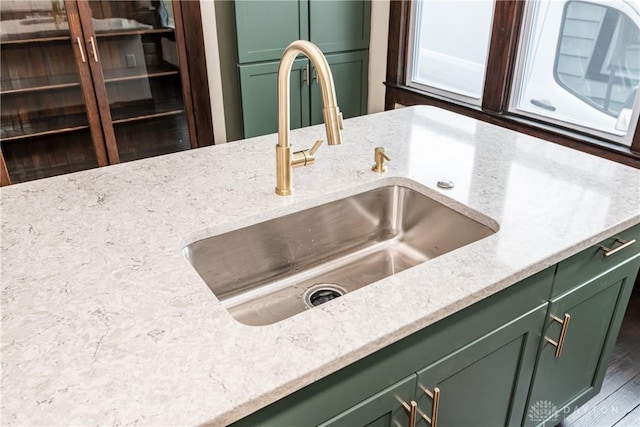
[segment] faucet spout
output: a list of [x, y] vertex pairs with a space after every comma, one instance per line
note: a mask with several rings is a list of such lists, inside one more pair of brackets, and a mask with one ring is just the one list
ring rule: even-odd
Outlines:
[[290, 75], [294, 60], [300, 54], [306, 55], [315, 67], [317, 74], [322, 96], [324, 121], [328, 145], [340, 145], [342, 141], [341, 131], [343, 127], [342, 122], [342, 115], [337, 104], [333, 77], [325, 57], [319, 48], [309, 41], [298, 40], [291, 43], [285, 50], [281, 58], [278, 73], [278, 143], [276, 147], [277, 178], [276, 193], [280, 195], [290, 195], [292, 191], [291, 176], [292, 178], [292, 168], [312, 164], [315, 159], [314, 154], [320, 144], [320, 139], [311, 150], [304, 150], [292, 153], [289, 141], [290, 123]]

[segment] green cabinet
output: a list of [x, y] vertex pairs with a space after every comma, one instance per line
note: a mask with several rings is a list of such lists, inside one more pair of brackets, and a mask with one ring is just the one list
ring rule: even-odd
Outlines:
[[640, 265], [640, 225], [637, 225], [470, 306], [360, 360], [237, 422], [234, 426], [328, 425], [335, 426], [410, 426], [411, 404], [415, 404], [415, 426], [430, 426], [428, 419], [436, 417], [438, 426], [473, 426], [552, 425], [597, 393], [601, 387], [607, 365]]
[[[440, 426], [485, 426], [489, 427], [515, 425], [520, 422], [521, 414], [524, 409], [537, 352], [540, 330], [548, 307], [544, 304], [521, 317], [512, 321], [464, 347], [437, 361], [418, 372], [417, 404], [420, 410], [425, 412], [429, 418], [436, 417]], [[435, 389], [439, 390], [439, 397], [434, 393]], [[434, 407], [436, 399], [439, 403]]]
[[416, 383], [416, 376], [412, 375], [397, 383], [391, 386], [349, 409], [324, 423], [320, 424], [321, 427], [338, 427], [342, 426], [347, 427], [363, 426], [370, 427], [388, 427], [407, 426], [411, 425], [411, 416], [416, 416], [417, 410], [417, 406], [412, 413], [411, 405], [417, 405], [414, 399]]
[[309, 39], [319, 47], [324, 53], [331, 52], [348, 51], [368, 49], [371, 17], [370, 1], [338, 0], [309, 0]]
[[[535, 361], [540, 330], [548, 306], [544, 304], [539, 307], [438, 360], [409, 377], [327, 421], [321, 426], [411, 426], [409, 417], [414, 416], [417, 424], [436, 418], [439, 425], [463, 426], [486, 426], [513, 425], [518, 423], [525, 404], [531, 375]], [[416, 406], [415, 413], [411, 412], [411, 404]], [[465, 411], [460, 410], [462, 402]]]
[[[240, 66], [240, 79], [242, 83], [242, 110], [244, 119], [244, 128], [245, 136], [248, 137], [277, 132], [278, 109], [277, 104], [277, 89], [278, 62], [268, 62]], [[310, 122], [309, 100], [310, 95], [306, 85], [308, 60], [304, 59], [298, 59], [294, 61], [290, 78], [290, 123], [292, 129], [308, 126]]]
[[[266, 62], [239, 66], [242, 91], [242, 109], [245, 137], [250, 137], [277, 132], [277, 79], [279, 62]], [[326, 55], [327, 60], [332, 70], [338, 103], [345, 119], [366, 113], [368, 54], [360, 51]], [[320, 87], [316, 77], [316, 71], [308, 59], [300, 58], [294, 61], [290, 78], [290, 121], [292, 129], [323, 123], [322, 102]]]
[[608, 360], [617, 336], [632, 289], [640, 261], [640, 254], [636, 254], [609, 270], [584, 282], [551, 300], [548, 319], [545, 326], [545, 334], [541, 346], [532, 389], [530, 396], [527, 415], [524, 421], [525, 425], [542, 425], [546, 422], [557, 423], [582, 404], [599, 392], [605, 375]]
[[301, 39], [309, 40], [308, 1], [298, 1], [286, 0], [282, 1], [235, 0], [235, 15], [237, 34], [238, 59], [241, 64], [262, 61], [278, 60], [282, 54], [286, 46], [293, 41]]
[[[368, 53], [364, 51], [351, 52], [325, 55], [332, 71], [338, 104], [345, 119], [365, 114], [367, 110], [368, 76]], [[323, 107], [320, 87], [315, 76], [315, 71], [312, 66], [311, 70], [310, 103], [311, 125], [323, 123]]]
[[296, 40], [311, 40], [325, 53], [368, 49], [371, 13], [370, 0], [235, 0], [235, 18], [237, 31], [238, 57], [240, 63], [246, 63], [262, 61], [279, 60], [286, 46]]
[[[370, 0], [324, 1], [318, 0], [278, 1], [235, 0], [235, 7], [239, 84], [244, 138], [277, 132], [277, 76], [280, 57], [288, 44], [299, 39], [312, 41], [324, 52], [333, 74], [338, 104], [345, 118], [366, 114], [367, 108], [368, 64], [368, 51], [370, 27]], [[297, 60], [291, 78], [291, 127], [296, 128], [322, 123], [322, 103], [319, 87], [312, 64], [306, 58]]]
[[[491, 398], [491, 408], [502, 408], [499, 419], [510, 419], [523, 411], [529, 387], [553, 278], [554, 269], [547, 269], [401, 340], [235, 423], [234, 427], [247, 426], [332, 425], [384, 425], [397, 419], [408, 420], [403, 402], [410, 406], [412, 400], [416, 402], [417, 421], [424, 423], [423, 415], [431, 416], [431, 403], [422, 388], [440, 387], [442, 391], [441, 403], [444, 408], [441, 413], [445, 420], [453, 415], [450, 409], [460, 402], [458, 394], [466, 391], [476, 395], [477, 405], [490, 405], [479, 401], [484, 397]], [[496, 383], [492, 378], [488, 385], [483, 380], [473, 381], [481, 373], [500, 379], [500, 384], [509, 383], [507, 392], [490, 394], [485, 391]], [[415, 381], [411, 394], [397, 393], [400, 398], [397, 402], [387, 400], [388, 392], [406, 381]]]

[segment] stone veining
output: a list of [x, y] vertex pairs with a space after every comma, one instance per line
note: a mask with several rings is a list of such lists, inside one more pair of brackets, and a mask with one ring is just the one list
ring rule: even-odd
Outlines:
[[[273, 149], [277, 136], [267, 136], [11, 186], [1, 190], [1, 396], [0, 416], [4, 425], [93, 424], [185, 425], [229, 423], [432, 323], [640, 221], [640, 171], [431, 107], [413, 107], [345, 121], [344, 144], [325, 151], [313, 167], [298, 171], [295, 195], [285, 198], [273, 195]], [[498, 222], [498, 233], [273, 325], [252, 328], [234, 321], [180, 253], [186, 243], [377, 187], [383, 184], [404, 184], [462, 212]], [[393, 159], [384, 174], [371, 173], [371, 152], [381, 144]], [[292, 145], [302, 146], [323, 132], [318, 126], [291, 132]], [[456, 182], [455, 189], [439, 190], [435, 185], [441, 178]]]

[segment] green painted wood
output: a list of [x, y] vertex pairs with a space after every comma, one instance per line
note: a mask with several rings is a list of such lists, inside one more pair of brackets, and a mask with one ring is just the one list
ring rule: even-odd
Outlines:
[[369, 49], [371, 15], [371, 5], [369, 0], [334, 0], [330, 1], [324, 0], [309, 0], [309, 24], [310, 40], [316, 44], [325, 54], [335, 52], [363, 49]]
[[425, 388], [432, 392], [435, 386], [440, 389], [438, 417], [438, 426], [484, 426], [491, 427], [517, 425], [522, 418], [537, 353], [538, 344], [548, 305], [544, 304], [535, 309], [430, 365], [418, 373], [418, 386], [416, 392], [420, 409], [431, 416], [433, 399], [424, 392]]
[[262, 61], [278, 60], [286, 47], [294, 40], [309, 40], [308, 1], [304, 0], [297, 1], [291, 0], [268, 1], [250, 0], [235, 0], [235, 17], [237, 32], [238, 56], [240, 63], [246, 63]]
[[[360, 49], [362, 51], [331, 55], [327, 57], [333, 73], [339, 105], [345, 118], [366, 114], [367, 110], [368, 48], [369, 42], [371, 7], [369, 0], [339, 0], [335, 1], [305, 0], [235, 0], [234, 8], [237, 54], [240, 71], [240, 93], [244, 138], [277, 132], [277, 122], [272, 119], [278, 114], [274, 103], [273, 111], [266, 110], [277, 91], [277, 66], [271, 67], [268, 61], [278, 61], [289, 42], [300, 39], [310, 40], [310, 25], [314, 25], [315, 42], [325, 53]], [[317, 81], [312, 87], [301, 88], [299, 94], [292, 91], [292, 128], [323, 123], [322, 104]], [[227, 126], [233, 136], [238, 123], [237, 115], [231, 114]], [[226, 86], [225, 91], [231, 94], [238, 84]], [[231, 95], [230, 104], [229, 111], [235, 105]], [[232, 25], [222, 25], [223, 30]], [[305, 99], [312, 101], [305, 103]]]
[[[245, 138], [277, 132], [277, 82], [278, 62], [239, 65], [243, 118], [244, 134]], [[366, 114], [367, 97], [368, 51], [360, 51], [341, 54], [328, 55], [327, 59], [332, 71], [339, 106], [345, 118]], [[321, 93], [317, 79], [313, 79], [309, 87], [304, 82], [307, 60], [302, 58], [294, 62], [291, 77], [291, 129], [323, 123]], [[313, 77], [315, 71], [309, 71]]]
[[[621, 327], [607, 365], [606, 374], [600, 390], [597, 395], [580, 407], [579, 411], [575, 411], [561, 423], [561, 427], [567, 427], [577, 424], [585, 425], [582, 418], [591, 412], [601, 410], [604, 401], [640, 373], [640, 294], [632, 292]], [[610, 412], [619, 408], [609, 408]], [[640, 392], [639, 397], [638, 403], [640, 403]]]
[[541, 341], [534, 381], [529, 399], [529, 409], [547, 408], [536, 414], [531, 413], [524, 419], [525, 425], [543, 425], [546, 420], [557, 422], [569, 415], [579, 406], [598, 393], [603, 381], [608, 361], [624, 315], [640, 263], [640, 253], [603, 275], [599, 275], [577, 287], [553, 299], [551, 303], [545, 329], [545, 335], [557, 342], [560, 332], [560, 324], [550, 318], [550, 314], [563, 319], [565, 312], [571, 316], [561, 357], [555, 358], [555, 347], [545, 340]]
[[403, 406], [402, 403], [410, 404], [414, 397], [414, 392], [416, 385], [416, 375], [410, 375], [410, 376], [380, 392], [324, 423], [320, 424], [321, 427], [353, 427], [357, 426], [376, 427], [385, 427], [408, 426], [410, 419], [409, 414]]
[[[243, 126], [245, 138], [274, 133], [278, 130], [278, 118], [277, 79], [279, 62], [264, 63], [239, 66], [242, 97]], [[305, 70], [308, 63], [307, 59], [297, 59], [293, 65], [290, 80], [291, 89], [290, 112], [291, 129], [309, 126], [309, 95], [308, 88], [304, 81], [306, 74]]]
[[[582, 283], [586, 280], [597, 275], [606, 273], [609, 269], [614, 268], [619, 264], [640, 252], [640, 224], [626, 230], [591, 247], [559, 263], [552, 296], [560, 295], [573, 287]], [[619, 247], [620, 243], [615, 241], [616, 236], [625, 241], [635, 239], [636, 243], [609, 257], [603, 257], [603, 251], [599, 249], [599, 245], [611, 248]]]
[[551, 288], [555, 266], [511, 286], [506, 289], [368, 356], [237, 422], [234, 426], [253, 426], [260, 425], [275, 426], [316, 425], [347, 410], [370, 397], [377, 392], [391, 386], [428, 365], [517, 318], [542, 304], [546, 304]]
[[[345, 119], [362, 115], [367, 113], [368, 85], [368, 50], [327, 55], [326, 58], [332, 72], [336, 93], [338, 105]], [[320, 87], [317, 78], [313, 78], [310, 92], [311, 106], [311, 124], [319, 124], [324, 122], [322, 110], [323, 106]], [[312, 69], [312, 75], [315, 76], [315, 69]]]

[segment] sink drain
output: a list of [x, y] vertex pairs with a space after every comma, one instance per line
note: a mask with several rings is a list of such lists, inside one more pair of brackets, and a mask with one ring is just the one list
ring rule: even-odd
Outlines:
[[346, 293], [345, 289], [335, 284], [325, 283], [321, 284], [318, 284], [307, 290], [304, 295], [304, 299], [305, 303], [308, 307], [312, 308], [339, 297]]

